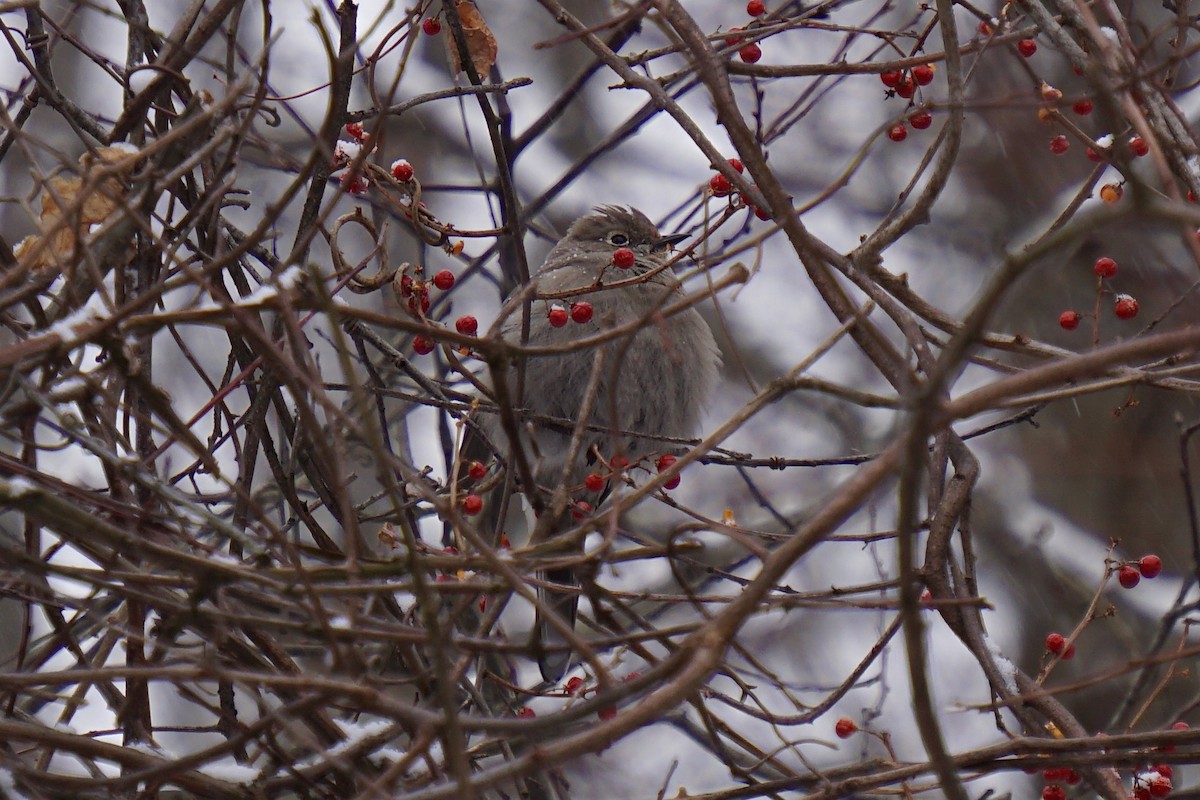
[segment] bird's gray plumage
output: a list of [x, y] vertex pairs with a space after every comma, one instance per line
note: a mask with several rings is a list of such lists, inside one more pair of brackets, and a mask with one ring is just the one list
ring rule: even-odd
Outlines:
[[[550, 252], [533, 278], [536, 291], [530, 305], [527, 346], [564, 348], [581, 339], [648, 320], [630, 333], [606, 344], [524, 359], [523, 397], [517, 398], [518, 369], [507, 370], [507, 387], [515, 405], [537, 415], [578, 421], [600, 351], [603, 359], [586, 423], [601, 429], [586, 431], [575, 458], [568, 463], [572, 429], [521, 420], [522, 445], [540, 491], [548, 492], [564, 481], [572, 500], [582, 500], [595, 507], [608, 492], [588, 492], [582, 483], [589, 472], [604, 472], [595, 452], [609, 459], [620, 452], [632, 463], [645, 456], [676, 451], [679, 447], [643, 436], [689, 437], [695, 434], [703, 407], [716, 381], [720, 357], [710, 330], [696, 309], [655, 316], [683, 297], [682, 287], [671, 269], [664, 269], [639, 282], [611, 290], [602, 287], [647, 274], [668, 260], [675, 237], [663, 237], [645, 215], [632, 208], [605, 206], [577, 220]], [[544, 679], [557, 682], [565, 672], [571, 656], [561, 637], [544, 618], [536, 624], [542, 647], [539, 662]], [[594, 312], [591, 322], [552, 327], [548, 312], [556, 303], [568, 308], [581, 300], [592, 304]], [[541, 592], [544, 602], [573, 626], [578, 593]], [[517, 302], [502, 325], [502, 336], [512, 343], [521, 343], [522, 304]], [[490, 441], [503, 449], [508, 442], [499, 420], [493, 416], [480, 422]], [[635, 252], [635, 266], [624, 270], [613, 265], [613, 253], [623, 246]], [[552, 583], [578, 584], [568, 569], [545, 574]], [[564, 514], [552, 534], [569, 530], [574, 524], [570, 514]], [[585, 292], [558, 300], [552, 296], [586, 288]]]

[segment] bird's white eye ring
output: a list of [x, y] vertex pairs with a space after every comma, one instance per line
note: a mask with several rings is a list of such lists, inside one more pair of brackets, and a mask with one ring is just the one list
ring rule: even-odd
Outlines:
[[629, 243], [629, 237], [622, 233], [611, 233], [608, 238], [609, 243], [618, 246], [623, 246]]

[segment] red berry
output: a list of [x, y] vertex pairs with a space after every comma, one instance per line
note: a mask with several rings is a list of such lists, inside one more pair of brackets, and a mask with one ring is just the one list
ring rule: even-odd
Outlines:
[[560, 328], [566, 325], [569, 319], [568, 310], [561, 305], [556, 304], [549, 309], [548, 316], [548, 320], [550, 325], [555, 328]]
[[770, 213], [768, 210], [758, 207], [753, 208], [755, 216], [760, 220], [765, 221], [772, 219]]
[[1156, 577], [1161, 573], [1162, 567], [1162, 562], [1161, 558], [1153, 554], [1148, 554], [1140, 559], [1138, 563], [1138, 568], [1142, 576], [1148, 579], [1152, 579]]
[[580, 500], [574, 502], [571, 512], [572, 516], [575, 520], [583, 520], [592, 510], [592, 505], [585, 501]]
[[602, 490], [606, 483], [605, 479], [600, 475], [596, 473], [589, 473], [585, 478], [584, 483], [587, 490], [593, 492], [598, 492]]
[[1109, 257], [1101, 257], [1094, 262], [1093, 271], [1096, 276], [1102, 278], [1112, 278], [1117, 274], [1118, 268], [1117, 262]]
[[1094, 106], [1091, 100], [1086, 98], [1080, 100], [1073, 104], [1072, 109], [1075, 114], [1082, 116], [1088, 115], [1093, 112]]
[[914, 129], [921, 130], [927, 129], [931, 126], [933, 119], [931, 113], [925, 110], [919, 110], [911, 115], [909, 119], [909, 123]]
[[576, 694], [584, 685], [583, 679], [577, 676], [573, 676], [565, 683], [565, 689], [568, 694]]
[[1057, 155], [1061, 155], [1067, 152], [1070, 146], [1068, 138], [1064, 134], [1059, 134], [1051, 139], [1049, 146], [1051, 152]]
[[1149, 147], [1145, 140], [1139, 136], [1135, 136], [1129, 140], [1129, 147], [1132, 154], [1136, 157], [1141, 157], [1147, 155], [1149, 152]]
[[634, 252], [629, 248], [624, 247], [616, 249], [613, 253], [612, 258], [613, 264], [621, 269], [629, 269], [635, 264], [636, 258]]
[[1114, 304], [1114, 312], [1117, 317], [1123, 320], [1133, 319], [1137, 314], [1139, 309], [1138, 301], [1130, 295], [1126, 294], [1118, 294]]
[[612, 469], [616, 471], [623, 470], [629, 466], [629, 459], [623, 455], [614, 455], [609, 463]]
[[341, 176], [340, 180], [345, 191], [350, 194], [359, 195], [365, 194], [369, 190], [370, 184], [365, 175], [359, 174], [355, 176], [352, 180], [347, 180], [348, 174]]
[[1044, 787], [1042, 793], [1042, 800], [1065, 800], [1066, 792], [1064, 788], [1057, 784], [1052, 784]]
[[1160, 774], [1151, 779], [1148, 784], [1149, 791], [1152, 797], [1157, 798], [1166, 798], [1171, 792], [1173, 787], [1170, 778], [1164, 776]]
[[413, 340], [413, 348], [416, 353], [420, 355], [426, 355], [430, 353], [435, 349], [435, 345], [434, 341], [424, 336], [416, 336]]
[[888, 138], [894, 142], [903, 142], [907, 137], [907, 127], [902, 123], [898, 123], [889, 128], [887, 134]]
[[1046, 636], [1045, 643], [1045, 647], [1047, 651], [1054, 654], [1058, 654], [1062, 652], [1066, 644], [1065, 638], [1061, 633], [1053, 632]]
[[402, 274], [400, 281], [400, 293], [402, 297], [408, 297], [412, 295], [413, 291], [414, 282], [411, 276], [407, 274]]
[[1028, 58], [1034, 55], [1038, 49], [1035, 40], [1031, 39], [1023, 39], [1018, 42], [1017, 49], [1022, 56]]
[[478, 608], [480, 613], [485, 613], [487, 606], [487, 597], [481, 597], [478, 604]]
[[1059, 325], [1066, 330], [1073, 330], [1077, 328], [1081, 319], [1081, 315], [1076, 311], [1072, 310], [1068, 310], [1061, 313], [1059, 319]]
[[1099, 164], [1104, 161], [1103, 156], [1090, 146], [1086, 150], [1086, 155], [1089, 160]]
[[732, 185], [728, 178], [722, 174], [718, 173], [713, 176], [710, 180], [709, 188], [713, 196], [718, 197], [723, 197], [729, 195], [732, 191]]
[[455, 283], [455, 275], [449, 270], [442, 270], [435, 274], [432, 280], [433, 285], [440, 290], [445, 291], [453, 287]]
[[402, 182], [406, 182], [412, 179], [414, 175], [414, 170], [411, 164], [406, 159], [399, 159], [391, 164], [391, 173], [393, 177]]
[[531, 719], [536, 717], [536, 714], [532, 708], [528, 707], [522, 707], [516, 712], [516, 716], [519, 718]]
[[1123, 565], [1117, 570], [1118, 579], [1122, 587], [1126, 589], [1131, 589], [1138, 585], [1141, 579], [1140, 573], [1134, 567], [1127, 565]]
[[484, 464], [478, 461], [471, 461], [468, 467], [468, 476], [473, 480], [477, 481], [482, 479], [486, 474], [486, 468]]
[[764, 2], [761, 0], [749, 0], [746, 7], [747, 14], [752, 17], [762, 16], [766, 11]]
[[981, 35], [988, 36], [992, 35], [992, 28], [987, 20], [981, 20], [978, 26], [978, 30]]
[[1079, 772], [1072, 768], [1067, 768], [1065, 779], [1068, 784], [1073, 786], [1081, 783], [1082, 777]]
[[846, 739], [850, 737], [859, 729], [854, 721], [847, 717], [841, 717], [835, 724], [835, 733], [839, 738]]
[[1173, 767], [1169, 764], [1164, 763], [1153, 766], [1152, 770], [1169, 779], [1173, 777]]
[[479, 513], [483, 507], [483, 500], [478, 494], [468, 494], [463, 501], [463, 510], [465, 514], [474, 516]]
[[580, 324], [584, 324], [588, 322], [592, 319], [594, 311], [591, 303], [586, 301], [580, 301], [571, 304], [570, 311], [570, 315], [573, 321]]
[[422, 29], [425, 34], [432, 36], [441, 32], [442, 25], [436, 17], [428, 17], [422, 23]]
[[1066, 647], [1060, 658], [1063, 660], [1071, 660], [1076, 653], [1076, 646], [1073, 642]]
[[[659, 457], [656, 463], [656, 470], [660, 473], [668, 469], [675, 464], [678, 460], [676, 456], [670, 454], [666, 454]], [[663, 486], [667, 490], [672, 490], [678, 487], [681, 481], [681, 477], [677, 474]]]
[[740, 174], [744, 172], [744, 166], [742, 162], [737, 157], [733, 157], [726, 160], [733, 169], [734, 169]]
[[617, 708], [614, 706], [608, 706], [599, 710], [598, 717], [601, 721], [608, 721], [616, 717], [617, 713]]
[[455, 323], [456, 330], [461, 334], [469, 336], [473, 336], [477, 333], [478, 327], [478, 321], [474, 316], [468, 315], [464, 315], [457, 319]]
[[1052, 103], [1057, 103], [1063, 96], [1061, 91], [1048, 83], [1043, 81], [1039, 88], [1040, 95], [1045, 102]]
[[358, 122], [352, 122], [345, 125], [346, 134], [357, 141], [362, 142], [366, 137], [362, 124]]
[[409, 297], [407, 305], [410, 311], [414, 314], [425, 314], [429, 310], [431, 303], [428, 290], [424, 287], [419, 290], [414, 290], [413, 296]]
[[926, 64], [917, 66], [912, 69], [912, 78], [917, 84], [922, 86], [930, 84], [933, 79], [935, 70], [932, 65]]
[[738, 45], [744, 41], [745, 37], [737, 34], [739, 32], [745, 30], [741, 27], [733, 27], [729, 29], [728, 34], [724, 40], [724, 44], [730, 47]]
[[1132, 800], [1151, 800], [1151, 796], [1148, 787], [1142, 785], [1138, 785], [1133, 788]]
[[742, 46], [739, 50], [738, 54], [742, 61], [748, 64], [753, 64], [758, 62], [762, 56], [762, 49], [758, 44], [753, 42]]
[[914, 97], [916, 84], [911, 77], [904, 76], [895, 88], [896, 93], [900, 98], [908, 99]]
[[641, 672], [634, 670], [627, 674], [623, 677], [622, 681], [626, 683], [632, 682], [641, 678]]
[[889, 70], [880, 74], [880, 79], [885, 86], [893, 89], [899, 86], [904, 76], [902, 71], [898, 70]]

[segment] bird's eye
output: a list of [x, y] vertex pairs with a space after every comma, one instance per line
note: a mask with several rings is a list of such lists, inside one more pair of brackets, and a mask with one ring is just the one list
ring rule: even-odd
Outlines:
[[629, 237], [622, 233], [613, 233], [609, 235], [608, 240], [611, 244], [619, 247], [627, 245], [629, 242]]

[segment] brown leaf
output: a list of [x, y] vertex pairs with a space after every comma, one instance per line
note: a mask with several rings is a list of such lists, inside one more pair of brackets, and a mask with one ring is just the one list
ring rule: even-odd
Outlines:
[[[103, 147], [80, 158], [81, 176], [50, 177], [40, 193], [41, 211], [39, 219], [42, 235], [25, 237], [14, 250], [14, 255], [34, 270], [46, 269], [73, 259], [78, 239], [87, 234], [89, 227], [103, 222], [118, 208], [127, 190], [127, 178], [137, 159], [137, 154], [124, 147]], [[101, 177], [100, 167], [116, 167], [118, 174]]]
[[[481, 79], [486, 79], [497, 57], [498, 47], [496, 40], [474, 3], [469, 0], [457, 0], [456, 7], [461, 20], [469, 54], [476, 71]], [[444, 32], [446, 44], [449, 50], [453, 73], [463, 72], [463, 67], [453, 33], [453, 26], [447, 25]]]

